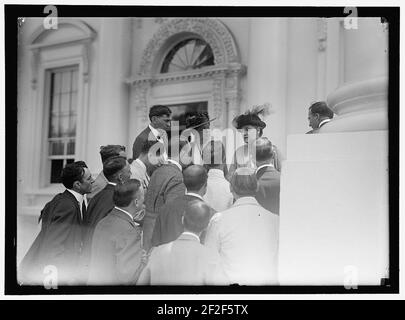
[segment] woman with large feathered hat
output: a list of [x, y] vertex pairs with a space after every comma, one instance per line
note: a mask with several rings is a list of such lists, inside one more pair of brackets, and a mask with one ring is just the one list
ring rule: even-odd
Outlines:
[[[263, 104], [265, 105], [256, 106], [251, 109], [246, 111], [245, 113], [235, 117], [232, 122], [233, 126], [243, 135], [244, 144], [236, 150], [229, 170], [228, 177], [231, 177], [235, 170], [240, 167], [247, 167], [256, 168], [256, 165], [252, 158], [253, 158], [249, 149], [249, 145], [255, 140], [263, 135], [263, 130], [266, 126], [266, 123], [260, 118], [269, 114], [269, 104]], [[273, 148], [274, 165], [277, 170], [280, 170], [276, 147]]]

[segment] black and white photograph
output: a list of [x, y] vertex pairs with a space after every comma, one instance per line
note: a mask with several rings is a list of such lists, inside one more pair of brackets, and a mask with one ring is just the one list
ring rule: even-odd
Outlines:
[[[16, 190], [6, 191], [6, 294], [102, 294], [233, 293], [399, 293], [399, 7], [225, 7], [105, 6], [46, 5], [5, 5], [5, 19], [6, 41], [6, 108], [8, 144], [14, 152], [6, 152], [6, 180], [12, 180]], [[7, 164], [14, 161], [14, 172]]]

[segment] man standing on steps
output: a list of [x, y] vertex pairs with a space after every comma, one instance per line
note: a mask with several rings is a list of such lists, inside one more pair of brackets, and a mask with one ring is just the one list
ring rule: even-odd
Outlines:
[[164, 144], [164, 134], [170, 130], [171, 124], [171, 110], [166, 106], [160, 105], [156, 105], [150, 108], [149, 115], [150, 123], [136, 138], [133, 145], [133, 154], [132, 156], [133, 160], [137, 159], [141, 152], [142, 148], [146, 141], [158, 141]]
[[309, 126], [312, 127], [312, 130], [308, 131], [307, 134], [311, 134], [318, 133], [320, 128], [329, 122], [333, 118], [334, 114], [332, 110], [327, 106], [326, 102], [320, 101], [321, 102], [316, 102], [311, 105], [308, 112], [308, 116]]

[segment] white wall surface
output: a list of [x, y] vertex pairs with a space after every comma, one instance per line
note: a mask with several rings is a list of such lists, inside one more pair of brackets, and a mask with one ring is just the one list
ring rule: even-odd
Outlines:
[[387, 132], [383, 131], [303, 135], [290, 135], [288, 143], [289, 160], [284, 163], [281, 179], [280, 218], [279, 276], [281, 285], [345, 285], [357, 277], [359, 285], [379, 285], [388, 267], [388, 165]]

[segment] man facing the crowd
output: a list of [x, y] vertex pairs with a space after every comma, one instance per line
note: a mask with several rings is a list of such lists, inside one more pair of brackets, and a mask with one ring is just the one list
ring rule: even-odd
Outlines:
[[142, 131], [136, 138], [133, 145], [133, 160], [137, 159], [141, 152], [142, 148], [146, 141], [158, 141], [164, 144], [164, 134], [170, 130], [171, 124], [171, 110], [167, 106], [161, 105], [155, 105], [150, 108], [149, 115], [150, 122], [149, 126]]
[[313, 128], [311, 130], [306, 133], [309, 134], [318, 133], [320, 128], [329, 122], [330, 122], [334, 115], [333, 111], [327, 106], [326, 102], [320, 101], [321, 102], [316, 102], [311, 105], [308, 112], [308, 116], [309, 126]]

